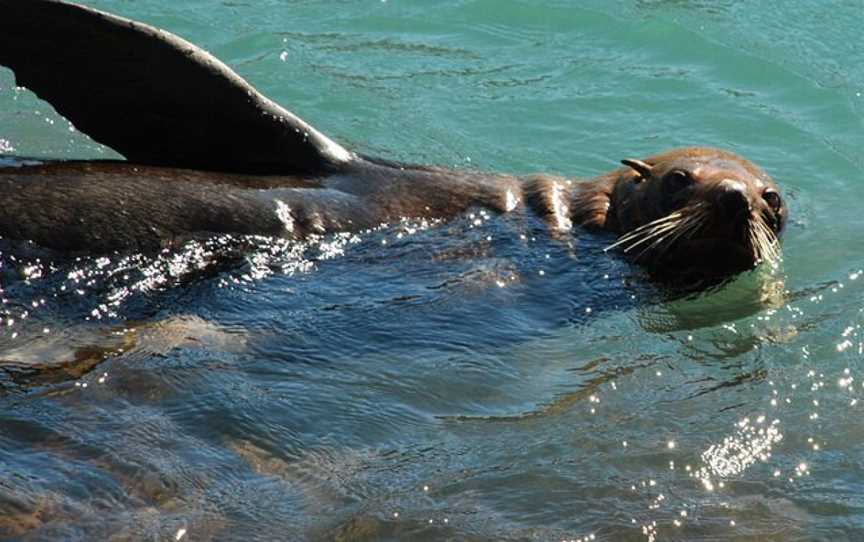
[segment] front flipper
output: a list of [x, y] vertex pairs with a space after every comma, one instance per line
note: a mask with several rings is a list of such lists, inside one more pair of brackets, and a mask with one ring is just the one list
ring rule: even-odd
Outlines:
[[218, 59], [185, 40], [151, 26], [88, 8], [55, 0], [0, 0], [0, 63], [14, 70], [17, 84], [28, 88], [50, 103], [83, 132], [135, 162], [154, 165], [250, 173], [313, 173], [336, 167], [351, 159], [353, 155], [289, 112], [265, 97]]

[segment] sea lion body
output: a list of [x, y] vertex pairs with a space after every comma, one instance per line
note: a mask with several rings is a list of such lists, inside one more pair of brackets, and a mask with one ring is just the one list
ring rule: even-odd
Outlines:
[[[707, 267], [722, 273], [749, 269], [765, 256], [755, 253], [746, 234], [751, 221], [766, 213], [775, 239], [785, 223], [786, 209], [782, 204], [775, 214], [762, 195], [778, 191], [775, 184], [762, 169], [729, 152], [709, 148], [689, 148], [662, 153], [639, 162], [652, 170], [648, 178], [630, 167], [619, 168], [592, 179], [580, 180], [546, 175], [518, 176], [376, 161], [359, 157], [324, 175], [242, 175], [130, 164], [125, 162], [67, 162], [0, 169], [0, 192], [4, 197], [5, 212], [0, 216], [0, 235], [7, 238], [32, 241], [41, 246], [65, 252], [102, 253], [127, 250], [152, 251], [199, 237], [217, 234], [254, 234], [301, 239], [311, 235], [362, 230], [405, 218], [451, 218], [478, 206], [497, 213], [530, 212], [542, 218], [556, 232], [570, 232], [573, 225], [625, 235], [695, 204], [707, 214], [700, 235], [679, 239], [674, 251], [656, 244], [664, 236], [656, 236], [634, 253], [636, 261], [679, 268]], [[674, 172], [690, 175], [688, 185], [670, 191], [667, 178]], [[727, 184], [744, 190], [730, 203], [725, 201]], [[666, 248], [661, 262], [653, 257], [659, 248]]]
[[230, 174], [139, 165], [122, 162], [73, 162], [32, 165], [0, 169], [0, 193], [4, 202], [0, 220], [0, 236], [17, 240], [29, 240], [43, 247], [66, 252], [102, 253], [129, 250], [151, 251], [195, 237], [217, 234], [254, 234], [301, 239], [309, 235], [368, 229], [405, 217], [450, 218], [474, 206], [502, 212], [522, 207], [524, 182], [512, 176], [414, 166], [397, 166], [359, 159], [340, 170], [321, 177]]
[[776, 256], [777, 239], [785, 221], [786, 209], [772, 180], [756, 166], [734, 154], [710, 148], [680, 149], [640, 160], [623, 160], [625, 166], [583, 182], [544, 174], [527, 177], [403, 164], [361, 156], [346, 149], [266, 97], [213, 56], [170, 33], [145, 24], [59, 0], [0, 0], [0, 64], [13, 68], [18, 84], [31, 88], [88, 135], [124, 154], [131, 161], [50, 163], [0, 169], [0, 236], [66, 252], [151, 251], [197, 237], [216, 234], [259, 234], [301, 239], [313, 234], [362, 230], [404, 218], [450, 218], [478, 206], [500, 213], [526, 210], [542, 217], [556, 233], [570, 232], [574, 225], [621, 234], [616, 246], [638, 263], [674, 269], [705, 264], [723, 272], [739, 271]]

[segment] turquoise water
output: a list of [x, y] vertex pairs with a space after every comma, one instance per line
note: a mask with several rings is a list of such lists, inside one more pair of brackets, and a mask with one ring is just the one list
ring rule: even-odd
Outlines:
[[[859, 30], [864, 1], [835, 5], [797, 0], [774, 5], [727, 1], [516, 2], [505, 1], [102, 1], [87, 4], [167, 28], [212, 51], [272, 98], [354, 150], [401, 160], [520, 173], [542, 171], [588, 177], [616, 166], [618, 160], [681, 145], [703, 144], [729, 148], [758, 163], [780, 182], [791, 210], [780, 271], [756, 273], [695, 298], [667, 301], [632, 267], [601, 251], [610, 239], [577, 233], [574, 253], [549, 238], [540, 224], [476, 215], [444, 225], [407, 222], [358, 236], [328, 238], [302, 245], [259, 239], [245, 261], [215, 268], [207, 265], [209, 246], [193, 246], [174, 254], [61, 262], [1, 260], [6, 324], [0, 337], [0, 536], [8, 539], [369, 540], [855, 540], [864, 537], [864, 458], [862, 454], [864, 262], [861, 246], [864, 127], [864, 43]], [[70, 158], [115, 157], [79, 133], [0, 69], [0, 154]]]

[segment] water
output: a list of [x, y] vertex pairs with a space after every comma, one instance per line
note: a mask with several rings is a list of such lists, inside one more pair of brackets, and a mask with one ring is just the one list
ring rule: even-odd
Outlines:
[[[345, 2], [102, 1], [87, 3], [167, 28], [213, 51], [266, 93], [335, 139], [364, 152], [404, 160], [521, 173], [540, 171], [589, 176], [613, 167], [621, 159], [680, 145], [707, 144], [733, 149], [764, 167], [781, 183], [792, 210], [780, 271], [756, 273], [695, 298], [669, 300], [635, 269], [601, 251], [610, 239], [577, 233], [571, 247], [554, 240], [534, 220], [477, 215], [446, 224], [406, 222], [356, 236], [334, 236], [297, 246], [266, 239], [219, 239], [170, 254], [58, 262], [2, 255], [5, 318], [0, 343], [0, 536], [7, 539], [216, 540], [284, 539], [403, 540], [853, 540], [864, 534], [864, 457], [861, 452], [864, 368], [861, 182], [864, 177], [864, 50], [859, 25], [864, 4], [859, 0], [833, 5], [797, 0], [775, 6], [729, 1], [522, 2], [513, 0]], [[0, 154], [78, 158], [115, 156], [76, 131], [29, 92], [13, 89], [11, 73], [0, 70]]]

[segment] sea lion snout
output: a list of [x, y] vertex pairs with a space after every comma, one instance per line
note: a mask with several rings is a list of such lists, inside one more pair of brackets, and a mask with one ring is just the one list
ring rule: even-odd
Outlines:
[[715, 201], [719, 207], [725, 219], [733, 220], [745, 213], [749, 214], [752, 210], [752, 206], [746, 185], [739, 181], [727, 178], [720, 181], [714, 189], [716, 194]]

